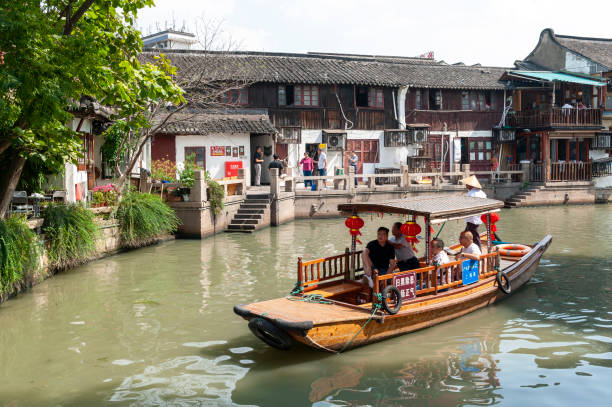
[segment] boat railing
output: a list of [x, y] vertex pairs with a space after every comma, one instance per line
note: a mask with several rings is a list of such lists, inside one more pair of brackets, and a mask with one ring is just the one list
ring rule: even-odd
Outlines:
[[[416, 288], [415, 293], [417, 297], [427, 294], [436, 294], [440, 291], [463, 285], [462, 272], [462, 263], [467, 260], [458, 260], [436, 266], [425, 266], [418, 269], [407, 271], [396, 271], [393, 273], [380, 276], [374, 272], [374, 287], [375, 297], [380, 291], [380, 282], [391, 280], [396, 276], [411, 272], [416, 273]], [[498, 258], [498, 254], [495, 252], [487, 254], [481, 255], [479, 261], [479, 281], [497, 274]]]

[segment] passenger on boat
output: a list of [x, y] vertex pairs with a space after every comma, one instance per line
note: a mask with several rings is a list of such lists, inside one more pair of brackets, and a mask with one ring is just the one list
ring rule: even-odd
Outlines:
[[432, 263], [434, 265], [440, 265], [450, 263], [448, 256], [444, 250], [444, 241], [438, 238], [434, 238], [431, 240], [430, 247], [431, 253], [433, 254]]
[[462, 259], [470, 259], [479, 260], [482, 253], [480, 248], [474, 242], [472, 233], [468, 231], [464, 231], [460, 233], [459, 241], [462, 246], [461, 251], [456, 257], [457, 260]]
[[372, 289], [373, 285], [372, 276], [373, 270], [377, 271], [379, 275], [384, 275], [394, 270], [397, 264], [395, 257], [395, 249], [389, 242], [388, 237], [389, 229], [385, 227], [379, 227], [377, 233], [377, 239], [369, 242], [362, 253], [362, 258], [364, 266], [364, 270], [365, 274], [363, 282], [368, 284]]
[[407, 242], [405, 235], [402, 234], [401, 230], [402, 222], [395, 222], [392, 227], [392, 235], [389, 239], [390, 244], [395, 248], [395, 254], [397, 261], [397, 265], [400, 271], [404, 271], [416, 269], [420, 267], [420, 264], [412, 249], [411, 244]]
[[[432, 261], [432, 265], [439, 266], [450, 262], [448, 256], [444, 250], [444, 241], [438, 238], [433, 238], [430, 243], [430, 250], [433, 255]], [[451, 283], [451, 276], [450, 269], [445, 268], [443, 273], [445, 274], [446, 278], [440, 275], [442, 271], [438, 270], [438, 279], [446, 280], [446, 283]], [[441, 284], [444, 284], [444, 281], [440, 281]]]
[[[468, 189], [467, 196], [470, 197], [487, 198], [486, 194], [482, 189], [482, 187], [475, 175], [462, 179], [461, 182], [465, 184], [466, 188]], [[480, 250], [481, 246], [480, 235], [478, 231], [478, 228], [482, 221], [479, 216], [475, 215], [466, 219], [466, 226], [465, 231], [470, 231], [473, 237], [473, 241], [478, 247]]]

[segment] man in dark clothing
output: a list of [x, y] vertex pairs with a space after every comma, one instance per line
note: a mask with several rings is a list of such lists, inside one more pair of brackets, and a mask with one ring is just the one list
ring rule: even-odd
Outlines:
[[377, 232], [377, 239], [369, 242], [363, 251], [362, 256], [364, 266], [365, 276], [364, 276], [371, 288], [373, 284], [371, 276], [374, 270], [378, 271], [378, 275], [384, 275], [394, 270], [398, 261], [395, 260], [395, 249], [388, 240], [389, 229], [384, 227], [380, 227]]
[[273, 156], [274, 160], [271, 162], [270, 163], [268, 169], [277, 168], [279, 169], [279, 176], [283, 168], [283, 165], [277, 154], [274, 154]]
[[257, 146], [255, 155], [254, 156], [254, 167], [255, 173], [254, 182], [255, 186], [260, 186], [261, 172], [262, 163], [264, 162], [263, 157], [262, 151], [260, 146]]

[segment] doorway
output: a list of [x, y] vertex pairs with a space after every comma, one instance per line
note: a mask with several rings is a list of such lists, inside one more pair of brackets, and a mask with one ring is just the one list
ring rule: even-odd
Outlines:
[[274, 141], [273, 136], [269, 134], [259, 134], [251, 133], [250, 142], [250, 147], [251, 155], [249, 158], [249, 166], [251, 170], [251, 185], [254, 185], [254, 179], [255, 175], [254, 166], [254, 157], [257, 147], [261, 147], [263, 155], [263, 159], [260, 183], [263, 184], [270, 184], [270, 179], [268, 170], [268, 165], [273, 161]]

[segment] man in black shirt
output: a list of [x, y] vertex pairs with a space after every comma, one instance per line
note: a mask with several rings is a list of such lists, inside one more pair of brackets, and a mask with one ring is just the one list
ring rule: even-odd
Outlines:
[[254, 156], [254, 167], [255, 173], [254, 182], [255, 186], [260, 186], [261, 172], [261, 167], [264, 160], [263, 159], [263, 155], [260, 146], [257, 146], [255, 155]]
[[388, 240], [389, 229], [385, 227], [380, 227], [377, 232], [377, 239], [369, 242], [363, 251], [362, 256], [367, 282], [372, 288], [373, 284], [371, 276], [373, 271], [376, 270], [379, 275], [384, 275], [394, 270], [398, 261], [395, 260], [395, 249]]
[[279, 176], [283, 168], [283, 165], [277, 154], [274, 154], [273, 156], [274, 160], [271, 162], [270, 163], [268, 169], [277, 168], [279, 169]]

